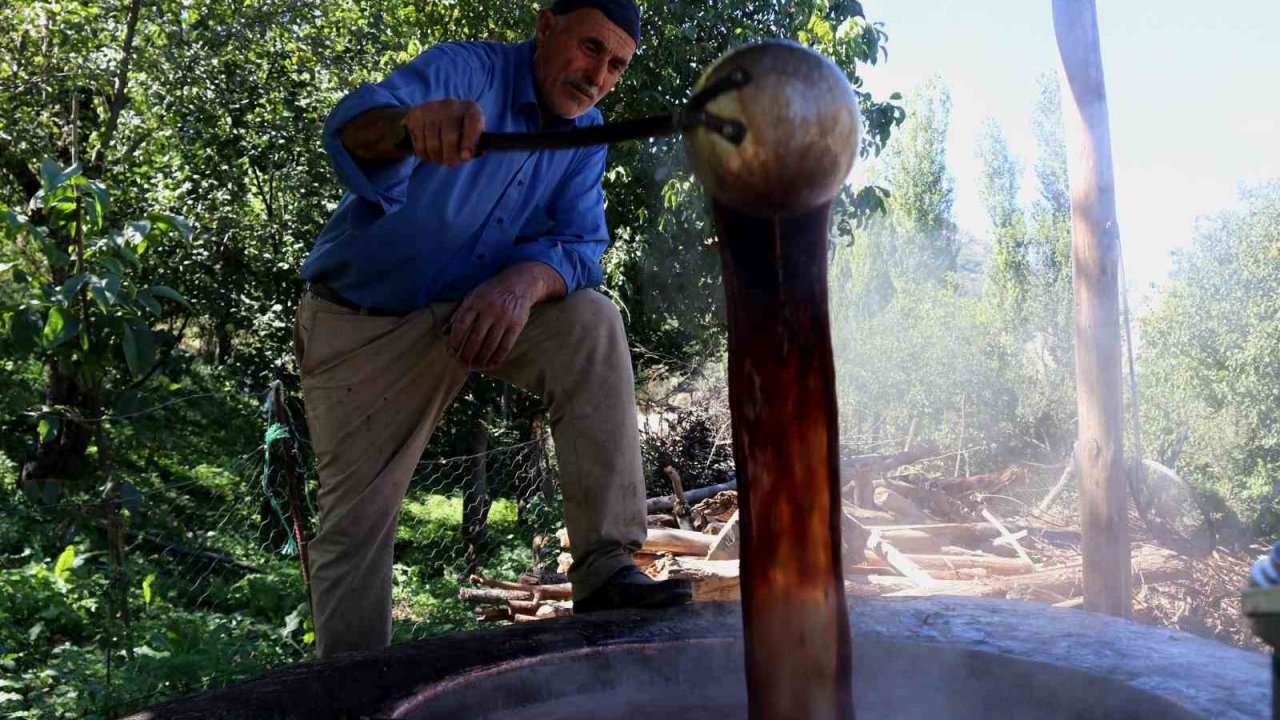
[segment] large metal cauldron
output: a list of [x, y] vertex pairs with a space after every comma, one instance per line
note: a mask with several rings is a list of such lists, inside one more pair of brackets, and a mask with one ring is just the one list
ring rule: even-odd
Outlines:
[[[602, 614], [522, 624], [407, 643], [382, 651], [294, 665], [239, 685], [162, 705], [134, 716], [135, 720], [245, 719], [436, 718], [451, 720], [614, 720], [628, 718], [740, 720], [746, 716], [740, 617], [736, 603], [716, 603], [656, 612]], [[855, 700], [861, 720], [1066, 720], [1255, 720], [1267, 716], [1269, 667], [1265, 656], [1184, 634], [1090, 613], [1012, 601], [959, 598], [854, 598], [849, 615], [853, 631]]]

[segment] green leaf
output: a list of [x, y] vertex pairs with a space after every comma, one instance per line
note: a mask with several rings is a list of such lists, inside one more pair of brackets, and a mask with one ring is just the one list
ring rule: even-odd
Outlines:
[[52, 349], [62, 344], [80, 332], [80, 321], [74, 317], [66, 317], [60, 307], [52, 307], [50, 311], [43, 330], [43, 337], [46, 347]]
[[119, 303], [121, 298], [120, 293], [122, 283], [122, 279], [119, 274], [110, 273], [102, 277], [101, 285], [113, 304]]
[[64, 303], [70, 303], [74, 298], [84, 284], [91, 276], [87, 273], [79, 273], [67, 279], [60, 291], [60, 295]]
[[140, 290], [137, 294], [136, 300], [150, 311], [155, 317], [161, 317], [163, 313], [163, 309], [149, 290]]
[[113, 303], [113, 298], [108, 295], [100, 283], [96, 282], [90, 285], [89, 290], [90, 293], [103, 311], [107, 312]]
[[58, 162], [49, 156], [42, 159], [40, 166], [40, 175], [43, 189], [46, 193], [50, 192], [57, 187], [56, 180], [61, 173], [62, 169]]
[[41, 417], [38, 423], [38, 433], [42, 441], [47, 442], [56, 434], [60, 425], [60, 420], [58, 416], [54, 415], [46, 415]]
[[190, 309], [188, 301], [178, 292], [166, 286], [160, 285], [154, 285], [147, 289], [154, 295], [175, 301], [187, 308]]
[[65, 579], [74, 565], [75, 559], [75, 550], [73, 545], [68, 545], [59, 556], [55, 563], [54, 572], [55, 577], [61, 579]]
[[107, 188], [98, 182], [88, 181], [88, 188], [99, 217], [104, 217], [107, 213], [110, 207], [110, 194]]
[[130, 371], [135, 377], [141, 377], [150, 369], [154, 362], [154, 334], [146, 325], [131, 318], [124, 323], [123, 348], [127, 364]]
[[116, 249], [120, 256], [121, 256], [131, 265], [138, 270], [142, 269], [142, 264], [134, 250], [127, 245], [119, 245]]
[[82, 167], [79, 163], [73, 165], [63, 170], [54, 158], [46, 157], [41, 162], [40, 172], [43, 189], [45, 193], [51, 193], [64, 185], [67, 181], [80, 175]]
[[117, 275], [121, 275], [125, 274], [125, 270], [122, 264], [117, 259], [109, 257], [104, 257], [101, 261], [103, 265], [113, 273]]
[[165, 213], [149, 213], [146, 218], [153, 223], [153, 229], [172, 230], [178, 232], [184, 242], [190, 241], [192, 233], [192, 228], [189, 221], [181, 216]]
[[142, 589], [144, 604], [148, 609], [152, 601], [153, 593], [152, 586], [158, 576], [154, 573], [151, 573], [143, 580]]

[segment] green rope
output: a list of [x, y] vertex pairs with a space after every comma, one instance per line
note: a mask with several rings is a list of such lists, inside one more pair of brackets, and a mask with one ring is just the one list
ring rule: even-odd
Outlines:
[[[275, 384], [267, 393], [262, 407], [267, 423], [263, 439], [264, 461], [261, 483], [262, 490], [274, 513], [284, 530], [287, 539], [280, 551], [283, 555], [291, 557], [297, 556], [299, 549], [295, 540], [289, 508], [287, 470], [277, 459], [276, 444], [283, 440], [293, 441], [286, 462], [292, 463], [300, 478], [305, 478], [304, 465], [299, 450], [300, 444], [298, 436], [292, 424], [292, 418], [285, 407], [284, 414], [286, 422], [282, 423], [275, 420], [274, 396]], [[303, 497], [313, 516], [315, 512], [311, 485], [303, 479]]]

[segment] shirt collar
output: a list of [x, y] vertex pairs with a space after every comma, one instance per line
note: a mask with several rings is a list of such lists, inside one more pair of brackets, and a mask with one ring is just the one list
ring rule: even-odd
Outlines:
[[[541, 113], [534, 72], [534, 43], [532, 39], [519, 43], [519, 50], [516, 54], [516, 60], [512, 91], [512, 111], [517, 114], [524, 114], [537, 126]], [[553, 117], [547, 130], [556, 130], [581, 126], [586, 122], [591, 110], [571, 120], [557, 117]]]

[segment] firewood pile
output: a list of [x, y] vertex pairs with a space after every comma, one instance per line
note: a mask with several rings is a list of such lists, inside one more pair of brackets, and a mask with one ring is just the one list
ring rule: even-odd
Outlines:
[[[1014, 505], [989, 501], [1021, 487], [1025, 498], [1031, 468], [1017, 464], [997, 473], [960, 477], [941, 477], [899, 470], [935, 452], [926, 445], [912, 452], [845, 459], [842, 469], [846, 592], [852, 595], [910, 596], [955, 595], [1019, 599], [1073, 609], [1084, 605], [1080, 535], [1066, 517], [1053, 514], [1055, 504], [1065, 511], [1068, 502], [1058, 499], [1071, 468], [1039, 502]], [[739, 599], [738, 498], [734, 482], [685, 492], [675, 469], [666, 468], [676, 493], [647, 500], [649, 532], [635, 563], [654, 579], [685, 578], [693, 583], [695, 601]], [[1219, 552], [1199, 561], [1165, 547], [1136, 531], [1131, 555], [1136, 619], [1179, 628], [1243, 646], [1252, 642], [1238, 615], [1223, 609], [1223, 600], [1238, 602], [1238, 590], [1249, 561]], [[476, 611], [479, 618], [524, 621], [571, 614], [569, 586], [562, 581], [570, 561], [570, 539], [563, 529], [556, 534], [560, 542], [559, 572], [546, 579], [526, 575], [518, 584], [473, 576], [475, 587], [462, 589], [462, 599], [490, 606]]]

